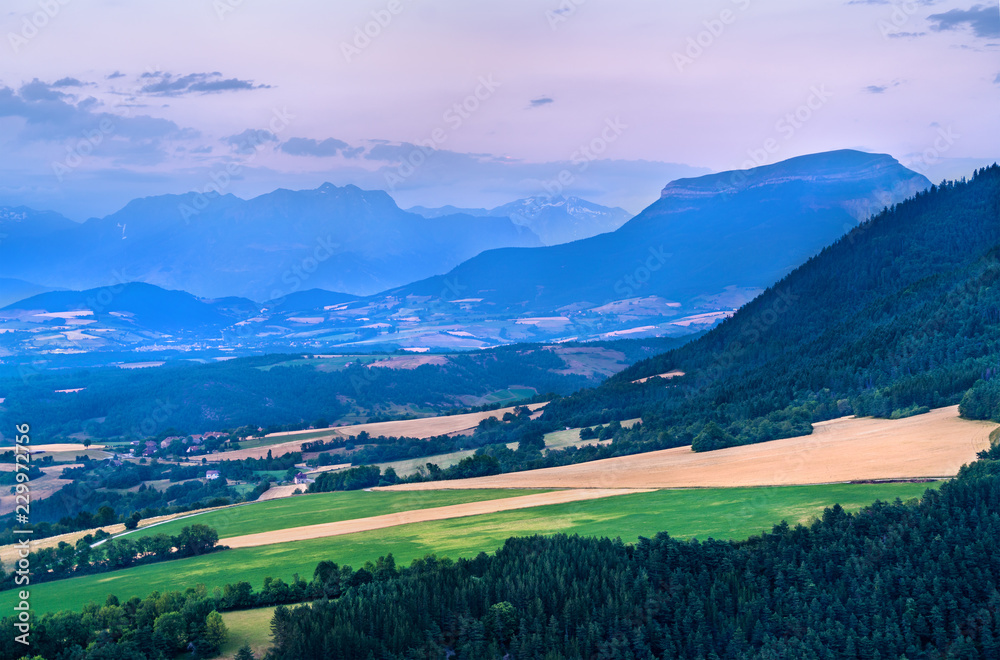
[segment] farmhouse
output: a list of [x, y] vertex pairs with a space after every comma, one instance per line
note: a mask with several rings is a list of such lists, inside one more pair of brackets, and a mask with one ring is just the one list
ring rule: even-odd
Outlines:
[[206, 479], [211, 480], [216, 480], [220, 478], [220, 472], [217, 470], [208, 470], [206, 473]]
[[304, 473], [299, 472], [294, 478], [294, 484], [307, 484], [315, 482]]

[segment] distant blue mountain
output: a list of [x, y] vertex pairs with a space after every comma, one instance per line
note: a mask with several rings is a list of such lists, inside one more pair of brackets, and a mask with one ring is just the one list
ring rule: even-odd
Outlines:
[[191, 294], [181, 291], [172, 291], [144, 283], [128, 283], [82, 291], [57, 291], [40, 294], [7, 306], [0, 311], [36, 311], [42, 313], [88, 311], [92, 313], [79, 318], [95, 321], [117, 327], [132, 327], [137, 330], [155, 332], [197, 332], [209, 329], [226, 327], [243, 318], [259, 306], [252, 301], [236, 298], [229, 298], [213, 301], [200, 300]]
[[236, 295], [265, 300], [316, 287], [365, 295], [443, 272], [485, 250], [501, 246], [538, 247], [542, 242], [531, 230], [504, 217], [477, 217], [458, 215], [429, 219], [401, 210], [386, 192], [326, 184], [314, 190], [280, 190], [246, 201], [231, 195], [211, 197], [192, 193], [136, 199], [111, 216], [75, 223], [56, 215], [14, 208], [0, 217], [0, 232], [8, 235], [0, 277], [19, 277], [45, 286], [84, 289], [122, 281], [141, 281], [206, 297]]
[[336, 292], [327, 291], [322, 289], [312, 289], [297, 292], [272, 300], [266, 301], [263, 305], [272, 313], [295, 312], [306, 310], [321, 310], [326, 307], [358, 300], [358, 296]]
[[51, 288], [38, 285], [15, 278], [0, 278], [0, 307], [35, 295], [53, 290]]
[[565, 197], [561, 196], [536, 196], [518, 200], [492, 209], [461, 208], [448, 206], [438, 208], [414, 207], [408, 210], [428, 218], [434, 218], [457, 214], [463, 214], [481, 217], [508, 217], [516, 224], [526, 227], [539, 236], [545, 245], [555, 245], [581, 239], [616, 230], [632, 216], [625, 209], [605, 207], [576, 197]]
[[759, 289], [769, 286], [875, 212], [930, 186], [928, 179], [904, 167], [890, 156], [844, 150], [795, 158], [769, 166], [674, 181], [664, 188], [661, 198], [616, 231], [557, 246], [529, 249], [510, 248], [490, 250], [467, 261], [446, 274], [385, 292], [391, 297], [438, 296], [442, 291], [457, 290], [456, 297], [481, 299], [475, 309], [509, 313], [556, 310], [566, 306], [593, 306], [624, 299], [654, 295], [685, 303], [736, 287]]

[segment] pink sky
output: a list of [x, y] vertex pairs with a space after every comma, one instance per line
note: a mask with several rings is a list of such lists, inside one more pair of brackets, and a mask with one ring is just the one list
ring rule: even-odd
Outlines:
[[839, 148], [885, 152], [934, 179], [965, 174], [1000, 154], [1000, 11], [995, 3], [939, 2], [711, 0], [685, 3], [659, 0], [575, 0], [480, 2], [409, 0], [259, 2], [248, 0], [7, 0], [0, 18], [0, 144], [3, 151], [0, 202], [55, 209], [77, 219], [111, 212], [133, 197], [203, 188], [228, 176], [224, 190], [245, 197], [280, 187], [311, 188], [324, 181], [388, 189], [400, 204], [490, 206], [541, 192], [567, 168], [573, 175], [566, 192], [636, 212], [653, 200], [668, 179]]

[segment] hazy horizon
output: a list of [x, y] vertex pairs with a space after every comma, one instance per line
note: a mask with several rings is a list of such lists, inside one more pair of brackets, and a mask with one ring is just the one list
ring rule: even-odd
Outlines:
[[[7, 156], [0, 202], [55, 210], [77, 220], [113, 212], [134, 197], [217, 188], [247, 198], [278, 188], [314, 188], [324, 182], [387, 190], [403, 208], [417, 205], [490, 207], [551, 190], [563, 170], [572, 174], [563, 192], [637, 213], [672, 179], [775, 162], [803, 154], [847, 148], [889, 154], [934, 181], [963, 175], [997, 159], [996, 105], [981, 100], [1000, 93], [1000, 14], [996, 6], [966, 2], [859, 0], [801, 5], [734, 0], [669, 7], [643, 0], [613, 4], [573, 0], [467, 6], [454, 1], [425, 6], [402, 0], [331, 5], [315, 2], [262, 6], [237, 0], [122, 3], [110, 0], [81, 5], [64, 0], [45, 3], [17, 0], [1, 18], [7, 43], [0, 71], [0, 138]], [[276, 43], [297, 45], [276, 51]]]

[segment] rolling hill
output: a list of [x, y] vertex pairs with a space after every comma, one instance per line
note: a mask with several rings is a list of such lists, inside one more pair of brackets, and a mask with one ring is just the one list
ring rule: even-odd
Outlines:
[[237, 298], [228, 298], [206, 301], [182, 291], [171, 291], [143, 283], [127, 283], [114, 288], [105, 287], [81, 291], [56, 291], [39, 294], [0, 309], [0, 317], [16, 316], [44, 323], [60, 324], [75, 318], [80, 329], [94, 324], [152, 333], [175, 332], [198, 333], [212, 329], [217, 330], [230, 325], [257, 310], [257, 304], [249, 300]]

